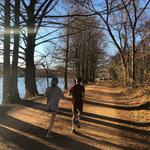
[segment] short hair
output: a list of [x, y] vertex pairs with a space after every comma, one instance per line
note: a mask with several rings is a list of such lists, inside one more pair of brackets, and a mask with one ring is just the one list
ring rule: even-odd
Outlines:
[[57, 77], [53, 77], [51, 81], [51, 82], [53, 85], [57, 85], [58, 83], [58, 78]]
[[73, 80], [74, 84], [76, 84], [76, 79]]
[[82, 80], [82, 78], [81, 77], [77, 77], [77, 81], [79, 84]]

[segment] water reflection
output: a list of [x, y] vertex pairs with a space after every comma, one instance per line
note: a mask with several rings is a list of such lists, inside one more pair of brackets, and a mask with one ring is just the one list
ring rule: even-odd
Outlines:
[[[44, 93], [44, 92], [47, 87], [47, 79], [45, 78], [37, 78], [36, 80], [38, 92], [41, 94]], [[25, 81], [24, 77], [19, 77], [18, 80], [18, 87], [20, 96], [22, 99], [25, 95]], [[3, 78], [0, 78], [0, 105], [2, 101], [2, 92], [3, 82]], [[64, 88], [64, 82], [63, 78], [59, 78], [59, 82], [58, 86], [62, 89]], [[51, 78], [48, 79], [50, 84], [51, 81]]]

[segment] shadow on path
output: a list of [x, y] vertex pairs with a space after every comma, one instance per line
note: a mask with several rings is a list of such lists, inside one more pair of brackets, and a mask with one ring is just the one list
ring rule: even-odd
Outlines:
[[[41, 150], [52, 150], [57, 148], [53, 148], [53, 143], [50, 142], [50, 139], [47, 139], [45, 136], [46, 130], [44, 129], [30, 124], [7, 115], [5, 115], [0, 121], [0, 137], [4, 137], [3, 138], [11, 143], [12, 142], [22, 148], [26, 150], [32, 150], [30, 149]], [[74, 150], [78, 149], [89, 150], [98, 150], [98, 149], [94, 147], [76, 140], [70, 138], [64, 135], [61, 135], [57, 133], [54, 133], [54, 141], [55, 141], [54, 145], [58, 147], [58, 146], [64, 149], [70, 149]], [[38, 137], [39, 139], [38, 141], [33, 138], [14, 132], [13, 131], [8, 129], [14, 129], [21, 132], [26, 133], [35, 137]], [[50, 144], [51, 145], [46, 145], [42, 142], [43, 140], [49, 142]], [[42, 139], [41, 143], [40, 140], [40, 139]]]
[[[126, 126], [117, 124], [114, 124], [110, 122], [105, 122], [108, 121], [113, 120], [118, 123], [123, 122], [124, 120], [113, 118], [99, 115], [95, 115], [100, 117], [97, 118], [102, 119], [107, 121], [104, 121], [91, 118], [89, 118], [91, 115], [90, 113], [83, 113], [82, 120], [84, 121], [91, 122], [97, 124], [106, 126], [118, 129], [129, 131], [133, 133], [139, 134], [142, 135], [148, 136], [150, 135], [150, 131], [146, 131], [144, 130], [138, 129], [131, 127]], [[60, 112], [59, 110], [58, 114], [65, 116], [71, 117], [71, 114], [68, 113], [68, 109], [60, 108]], [[142, 126], [149, 126], [150, 123], [145, 123], [146, 124], [142, 123], [137, 123], [129, 121], [126, 121], [126, 122], [129, 126], [131, 122], [133, 124], [138, 124], [138, 126], [140, 125]], [[93, 116], [94, 118], [94, 114], [92, 114], [92, 118]]]
[[[132, 142], [132, 138], [138, 141], [142, 144], [146, 143], [146, 145], [150, 143], [149, 139], [150, 135], [150, 131], [148, 131], [137, 129], [133, 127], [129, 127], [124, 125], [116, 124], [115, 124], [111, 122], [119, 123], [123, 123], [127, 125], [132, 125], [140, 127], [146, 126], [145, 127], [149, 126], [150, 123], [141, 123], [124, 120], [95, 114], [84, 112], [83, 115], [82, 120], [85, 121], [99, 125], [104, 125], [106, 129], [106, 127], [110, 127], [115, 129], [119, 129], [122, 130], [118, 132], [118, 136], [123, 137], [124, 137], [124, 134], [128, 134], [126, 131], [128, 131], [133, 134], [127, 135], [126, 136], [126, 138], [130, 138]], [[34, 136], [42, 139], [47, 141], [49, 140], [45, 138], [45, 129], [35, 126], [7, 115], [3, 114], [2, 118], [6, 118], [0, 120], [0, 125], [2, 125], [18, 130], [22, 131], [22, 132], [30, 134]], [[28, 150], [28, 146], [33, 142], [33, 147], [39, 144], [43, 145], [42, 148], [38, 147], [40, 149], [38, 150], [49, 149], [53, 149], [53, 147], [48, 146], [40, 142], [25, 136], [21, 135], [3, 127], [4, 126], [0, 126], [0, 133], [2, 132], [1, 136], [7, 140], [11, 142], [12, 141], [17, 145]], [[96, 148], [84, 143], [75, 140], [68, 137], [67, 136], [56, 133], [54, 133], [55, 141], [55, 146], [62, 147], [65, 149], [73, 149], [71, 150], [78, 149], [92, 150], [96, 149]], [[30, 101], [22, 101], [21, 105], [41, 110], [46, 111], [46, 105], [44, 104], [34, 102]], [[101, 144], [118, 148], [123, 149], [127, 149], [132, 150], [128, 144], [127, 146], [115, 144], [111, 142], [109, 142], [104, 139], [99, 141]], [[70, 109], [62, 108], [60, 108], [58, 114], [63, 116], [70, 117], [71, 119], [72, 114]], [[88, 136], [81, 133], [77, 133], [77, 136], [80, 136], [86, 138], [90, 140], [94, 140], [97, 142], [94, 138]], [[26, 142], [20, 142], [19, 138], [20, 139], [24, 139], [22, 140]], [[112, 134], [116, 135], [115, 134], [111, 128]], [[145, 135], [147, 138], [147, 140], [144, 139]], [[11, 136], [8, 135], [10, 134]]]
[[[106, 116], [94, 114], [86, 112], [83, 112], [83, 120], [87, 121], [89, 120], [87, 119], [92, 120], [92, 118], [86, 118], [86, 116], [96, 118], [98, 119], [102, 119], [108, 121], [112, 121], [117, 123], [121, 123], [129, 125], [131, 125], [139, 127], [148, 127], [150, 126], [150, 122], [144, 123], [136, 122], [125, 120], [114, 118]], [[46, 104], [43, 104], [30, 101], [22, 101], [21, 105], [27, 106], [30, 107], [37, 109], [44, 110], [42, 111], [46, 111]], [[60, 107], [59, 109], [59, 113], [61, 113], [65, 115], [69, 115], [67, 116], [70, 117], [72, 116], [72, 113], [71, 109], [68, 109]], [[97, 123], [95, 122], [99, 120], [95, 120], [95, 121], [93, 120], [94, 123]], [[68, 113], [70, 114], [66, 114], [66, 112]], [[137, 131], [138, 130], [134, 131], [137, 132]]]
[[[109, 141], [100, 140], [100, 141], [103, 145], [107, 145], [108, 147], [108, 145], [112, 147], [112, 146], [126, 150], [136, 150], [132, 148], [131, 148], [128, 146], [118, 145], [118, 144], [107, 142]], [[81, 137], [89, 139], [95, 141], [95, 139], [84, 134], [80, 132], [75, 132], [76, 135]], [[96, 141], [99, 142], [99, 140]]]
[[[140, 129], [136, 129], [134, 126], [135, 126], [142, 127], [148, 127], [150, 124], [150, 123], [141, 123], [124, 120], [101, 115], [93, 114], [85, 112], [84, 111], [82, 118], [82, 120], [87, 122], [94, 123], [98, 125], [104, 125], [105, 127], [109, 127], [113, 128], [111, 132], [112, 135], [115, 134], [121, 138], [122, 137], [123, 137], [136, 141], [135, 144], [136, 146], [136, 142], [141, 142], [139, 143], [149, 145], [150, 143], [150, 131], [148, 131]], [[39, 109], [45, 111], [46, 111], [45, 104], [43, 104], [27, 101], [26, 103], [25, 101], [23, 105], [30, 107], [34, 107], [35, 109]], [[70, 109], [62, 108], [60, 108], [58, 114], [60, 115], [69, 117], [71, 120], [72, 114], [72, 113]], [[118, 133], [115, 133], [113, 129], [119, 130], [118, 131]], [[123, 123], [126, 125], [115, 124], [116, 123]], [[134, 125], [132, 127], [126, 126], [128, 125]], [[99, 129], [98, 128], [94, 129], [97, 130], [99, 133]], [[93, 127], [91, 128], [94, 128], [94, 124]], [[126, 132], [127, 131], [129, 132]]]
[[[20, 148], [21, 149], [30, 150], [34, 149], [33, 150], [35, 149], [40, 150], [49, 150], [49, 149], [53, 150], [54, 148], [51, 147], [46, 145], [41, 142], [35, 140], [31, 138], [25, 136], [18, 133], [14, 132], [13, 131], [1, 126], [0, 127], [0, 137], [2, 137], [6, 144], [6, 140], [9, 144], [8, 147], [11, 149], [15, 149], [19, 150], [18, 149], [19, 146]], [[17, 145], [17, 149], [16, 146], [15, 147], [15, 148], [14, 148], [14, 144]], [[3, 140], [2, 142], [4, 143]], [[12, 147], [11, 145], [12, 143]]]

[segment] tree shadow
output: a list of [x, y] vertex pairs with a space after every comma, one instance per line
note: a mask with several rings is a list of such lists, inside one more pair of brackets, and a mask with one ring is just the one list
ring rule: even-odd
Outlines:
[[3, 114], [7, 113], [11, 108], [11, 106], [1, 105], [0, 106], [0, 115]]
[[[91, 126], [90, 122], [85, 122], [81, 121], [81, 128], [84, 128], [89, 130], [87, 131], [83, 131], [83, 133], [87, 133], [86, 132], [92, 136], [92, 135], [95, 136], [100, 139], [105, 139], [105, 138], [107, 139], [107, 136], [105, 137], [106, 136], [100, 137], [101, 133], [106, 135], [109, 135], [116, 137], [117, 137], [117, 140], [110, 138], [112, 139], [109, 139], [109, 142], [114, 144], [119, 145], [124, 147], [125, 146], [121, 144], [117, 144], [119, 139], [124, 139], [125, 142], [126, 140], [126, 139], [132, 142], [133, 143], [133, 147], [137, 146], [138, 143], [139, 150], [143, 150], [143, 147], [143, 146], [147, 147], [150, 147], [150, 141], [149, 136], [147, 136], [139, 134], [133, 133], [129, 131], [119, 129], [115, 128], [109, 128], [109, 127], [104, 125], [104, 126], [100, 124], [92, 124]], [[67, 124], [68, 124], [72, 121], [71, 120], [67, 120], [66, 118], [61, 118], [60, 122], [61, 121]], [[97, 131], [95, 132], [100, 134], [96, 135], [98, 134], [95, 135], [90, 132], [90, 130], [93, 131]], [[131, 148], [131, 146], [126, 142], [126, 146], [129, 147], [125, 149]], [[102, 141], [106, 141], [107, 144], [108, 141], [106, 140], [102, 140]], [[142, 145], [143, 145], [140, 149], [139, 145]], [[103, 142], [102, 143], [105, 145]]]
[[[12, 131], [13, 130], [9, 130], [9, 128], [15, 129], [20, 131], [24, 133], [27, 133], [33, 136], [37, 137], [46, 141], [50, 142], [50, 139], [47, 139], [45, 136], [46, 130], [44, 129], [30, 124], [7, 115], [5, 115], [0, 121], [0, 136], [11, 143], [13, 143], [24, 149], [29, 150], [33, 149], [40, 150], [56, 149], [57, 148], [53, 148], [53, 145], [60, 147], [60, 146], [64, 149], [70, 149], [74, 150], [78, 149], [82, 149], [82, 147], [86, 150], [97, 150], [97, 148], [79, 141], [77, 141], [68, 137], [67, 136], [56, 133], [54, 133], [54, 139], [55, 143], [51, 143], [50, 147], [48, 144], [48, 146], [41, 142], [34, 140], [34, 139], [23, 135]], [[7, 128], [4, 127], [6, 126]]]
[[[93, 123], [102, 125], [118, 129], [129, 131], [133, 133], [134, 133], [147, 136], [148, 135], [150, 135], [150, 131], [146, 131], [141, 129], [137, 129], [135, 128], [122, 125], [118, 124], [114, 124], [109, 122], [105, 122], [107, 121], [110, 121], [112, 120], [116, 122], [117, 123], [124, 122], [124, 120], [114, 118], [110, 117], [102, 116], [100, 115], [96, 115], [97, 117], [98, 116], [98, 119], [103, 119], [107, 120], [106, 121], [98, 120], [97, 119], [93, 119], [94, 116], [96, 116], [93, 114], [88, 113], [84, 112], [86, 113], [83, 113], [83, 115], [81, 119], [84, 121], [91, 122]], [[59, 110], [58, 114], [65, 116], [71, 117], [71, 114], [68, 113], [68, 109], [60, 108], [60, 112]], [[133, 126], [133, 124], [137, 125], [136, 124], [139, 126], [149, 126], [150, 124], [150, 123], [138, 123], [129, 121], [125, 121], [127, 125], [130, 125], [130, 122]], [[91, 116], [92, 118], [89, 118]]]
[[53, 150], [54, 148], [51, 147], [46, 145], [41, 142], [37, 141], [33, 139], [20, 134], [12, 131], [13, 130], [10, 130], [7, 128], [0, 126], [0, 138], [1, 136], [6, 144], [6, 140], [9, 143], [9, 148], [14, 149], [16, 149], [16, 145], [15, 148], [12, 146], [10, 146], [11, 144], [14, 145], [14, 144], [17, 145], [17, 150], [18, 150], [18, 147], [20, 147], [20, 149], [31, 150], [37, 149], [38, 150], [38, 149], [41, 150], [49, 150], [49, 149]]
[[92, 89], [88, 89], [88, 92], [97, 93], [100, 95], [107, 96], [116, 97], [120, 96], [124, 96], [125, 95], [121, 92], [119, 92], [115, 93], [117, 92], [113, 93], [109, 91], [99, 91]]
[[[144, 122], [140, 123], [142, 122], [136, 122], [125, 120], [114, 118], [106, 116], [94, 114], [86, 112], [83, 112], [83, 117], [81, 118], [85, 119], [83, 118], [87, 116], [88, 117], [90, 117], [100, 119], [108, 121], [117, 122], [115, 123], [120, 123], [124, 124], [129, 125], [140, 127], [150, 127], [150, 122], [142, 123]], [[64, 108], [60, 107], [59, 109], [62, 113], [65, 112], [71, 113], [71, 110], [69, 109]], [[70, 115], [67, 116], [70, 117]]]
[[127, 106], [110, 104], [99, 102], [92, 101], [90, 100], [86, 100], [85, 103], [88, 104], [96, 106], [104, 107], [116, 109], [125, 110], [131, 111], [136, 110], [144, 110], [142, 109], [149, 110], [150, 108], [150, 103], [145, 103], [140, 105], [132, 106]]
[[[119, 119], [106, 116], [94, 114], [86, 112], [83, 112], [83, 118], [83, 119], [87, 119], [84, 116], [92, 117], [95, 118], [104, 120], [108, 121], [112, 121], [117, 123], [121, 123], [129, 125], [131, 125], [139, 127], [150, 127], [150, 122], [143, 123], [139, 122], [135, 122], [126, 120]], [[39, 109], [45, 111], [46, 111], [46, 104], [43, 104], [30, 101], [24, 101], [20, 104], [22, 105], [30, 107], [37, 109]], [[64, 113], [66, 112], [71, 114], [65, 114], [68, 115], [68, 117], [71, 117], [72, 113], [71, 109], [64, 108], [60, 107], [59, 110], [59, 112]]]
[[[105, 133], [104, 128], [106, 128], [112, 131], [111, 132], [110, 134], [114, 135], [118, 132], [115, 133], [114, 131], [116, 130], [120, 130], [118, 136], [128, 138], [132, 140], [133, 139], [137, 141], [143, 143], [141, 144], [147, 143], [145, 144], [150, 144], [149, 138], [150, 132], [150, 131], [147, 131], [126, 126], [118, 124], [114, 124], [117, 123], [123, 123], [127, 125], [136, 125], [140, 127], [141, 126], [146, 126], [150, 125], [148, 123], [144, 124], [141, 123], [124, 120], [119, 119], [105, 116], [84, 112], [83, 115], [82, 120], [87, 122], [88, 123], [94, 123], [97, 125], [102, 125], [105, 127], [98, 127], [102, 129]], [[45, 129], [34, 126], [29, 124], [22, 121], [18, 121], [17, 119], [13, 118], [7, 115], [7, 116], [4, 117], [9, 121], [5, 121], [5, 125], [9, 126], [12, 128], [18, 129], [31, 134], [40, 138], [44, 138], [45, 134]], [[80, 146], [83, 144], [87, 149], [95, 149], [94, 147], [90, 147], [90, 146], [77, 141], [73, 140], [66, 136], [61, 135], [57, 133], [54, 133], [55, 136], [57, 140], [56, 143], [56, 145], [63, 147], [64, 147], [64, 144], [68, 145], [64, 148], [71, 148], [77, 146], [75, 145], [80, 145], [79, 148], [80, 150]], [[45, 104], [37, 103], [29, 101], [23, 101], [21, 104], [21, 105], [44, 111], [46, 111], [46, 106]], [[71, 118], [72, 116], [72, 114], [71, 109], [61, 108], [60, 107], [58, 114], [64, 116]], [[115, 146], [114, 143], [110, 143], [106, 141], [102, 144], [109, 144], [113, 146]], [[118, 148], [122, 148], [123, 149], [122, 145], [118, 145]], [[16, 128], [13, 122], [14, 119], [16, 123]], [[0, 121], [0, 124], [4, 124], [3, 121]], [[96, 126], [96, 131], [99, 132], [98, 128]], [[22, 123], [25, 124], [23, 128], [21, 127], [23, 126]], [[146, 141], [144, 137], [148, 137]], [[96, 125], [92, 125], [92, 129], [94, 126]], [[112, 128], [107, 128], [107, 127], [111, 127]], [[115, 123], [111, 123], [114, 122], [116, 122]], [[37, 131], [41, 130], [40, 131], [40, 132]], [[112, 122], [107, 122], [110, 121]], [[130, 132], [125, 132], [128, 131]], [[129, 135], [127, 134], [130, 133]], [[69, 144], [68, 142], [69, 140]]]
[[[146, 131], [141, 129], [137, 129], [133, 127], [124, 126], [124, 125], [115, 124], [110, 122], [99, 120], [97, 120], [92, 117], [93, 118], [87, 118], [90, 116], [84, 116], [80, 119], [82, 120], [91, 123], [95, 123], [96, 125], [100, 125], [100, 126], [96, 126], [92, 124], [93, 125], [88, 125], [84, 123], [83, 124], [82, 122], [83, 126], [87, 127], [88, 126], [88, 128], [93, 130], [94, 129], [95, 131], [104, 133], [116, 136], [120, 139], [125, 138], [125, 139], [129, 139], [134, 143], [133, 145], [135, 146], [140, 144], [145, 145], [146, 149], [148, 147], [150, 147], [150, 131]], [[63, 111], [61, 111], [60, 110], [59, 115], [70, 117], [71, 117], [71, 114], [67, 112]], [[126, 143], [126, 147], [120, 144], [118, 147], [122, 149], [133, 149], [135, 148], [131, 148], [131, 146], [127, 144]], [[143, 147], [137, 146], [140, 147], [137, 149], [142, 150], [143, 150]], [[112, 144], [114, 144], [113, 146], [115, 146], [114, 141]], [[103, 144], [108, 142], [106, 141]], [[101, 126], [102, 124], [104, 127]], [[109, 127], [111, 128], [108, 128]]]
[[[131, 138], [129, 135], [128, 138], [129, 138], [137, 140], [143, 142], [141, 143], [145, 143], [150, 144], [149, 138], [150, 134], [150, 131], [142, 130], [143, 129], [138, 129], [134, 128], [134, 126], [143, 127], [149, 127], [150, 125], [150, 123], [143, 123], [135, 122], [119, 119], [106, 116], [105, 116], [83, 112], [82, 120], [87, 122], [91, 122], [96, 124], [99, 125], [104, 125], [106, 127], [110, 127], [114, 129], [119, 129], [122, 135], [118, 135], [121, 136], [127, 136], [123, 133], [126, 133], [127, 130], [130, 133], [132, 133]], [[46, 111], [45, 106], [47, 105], [38, 103], [30, 102], [30, 101], [28, 102], [24, 102], [25, 106], [32, 107], [36, 108], [34, 109], [39, 109], [45, 111]], [[59, 110], [58, 114], [64, 116], [71, 118], [72, 116], [72, 114], [71, 109], [63, 108], [60, 107]], [[143, 136], [144, 138], [146, 135], [147, 139], [145, 142], [145, 138], [142, 139]], [[126, 125], [121, 125], [117, 123], [123, 123]], [[128, 125], [133, 125], [133, 127], [127, 126]], [[107, 122], [110, 121], [112, 122]], [[112, 132], [111, 134], [113, 134]], [[115, 123], [112, 123], [113, 122]], [[116, 123], [118, 124], [115, 124]]]
[[128, 146], [119, 145], [114, 143], [108, 142], [109, 141], [100, 140], [100, 141], [95, 139], [95, 138], [88, 136], [80, 132], [75, 131], [77, 132], [74, 133], [78, 136], [91, 140], [99, 142], [104, 145], [108, 145], [112, 147], [112, 146], [118, 148], [120, 148], [126, 150], [136, 150], [132, 148], [131, 148]]
[[[116, 104], [109, 104], [112, 102], [99, 102], [92, 100], [85, 100], [84, 102], [85, 104], [89, 104], [95, 106], [104, 107], [116, 109], [125, 110], [131, 111], [136, 110], [150, 110], [150, 103], [148, 102], [138, 105], [132, 106], [126, 106], [118, 104], [114, 102]], [[68, 97], [69, 98], [64, 99], [68, 101], [69, 101], [72, 99]]]

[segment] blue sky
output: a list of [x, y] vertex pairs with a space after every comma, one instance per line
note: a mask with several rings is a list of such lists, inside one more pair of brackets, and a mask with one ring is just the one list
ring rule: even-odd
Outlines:
[[[62, 43], [60, 39], [56, 39], [52, 41], [57, 44], [54, 44], [50, 42], [43, 44], [40, 45], [36, 47], [36, 51], [37, 51], [35, 54], [35, 60], [39, 60], [38, 54], [39, 55], [40, 55], [39, 52], [44, 54], [48, 53], [49, 50], [53, 50], [55, 47], [55, 49], [59, 47], [60, 46], [62, 46]], [[50, 15], [60, 15], [67, 14], [67, 11], [66, 11], [68, 7], [71, 7], [71, 5], [64, 3], [62, 2], [64, 1], [60, 0], [56, 7], [50, 12]], [[115, 55], [117, 52], [118, 51], [114, 45], [110, 42], [109, 41], [111, 40], [108, 33], [106, 33], [107, 38], [108, 42], [108, 47], [106, 48], [106, 52], [107, 51], [109, 55]], [[41, 28], [39, 34], [42, 35], [47, 33], [50, 32], [54, 31], [59, 28], [59, 25], [58, 28], [55, 26], [53, 27], [49, 27]], [[53, 33], [46, 39], [57, 37], [61, 36], [60, 35], [60, 29], [59, 31]], [[104, 1], [99, 1], [95, 0], [95, 4], [99, 6], [97, 7], [102, 7], [98, 4], [102, 4], [103, 2]], [[56, 21], [62, 21], [65, 19], [56, 19], [58, 20], [53, 20]], [[141, 0], [142, 3], [140, 4], [142, 5], [144, 1]], [[28, 3], [29, 0], [27, 0]], [[148, 10], [147, 13], [149, 13]]]

